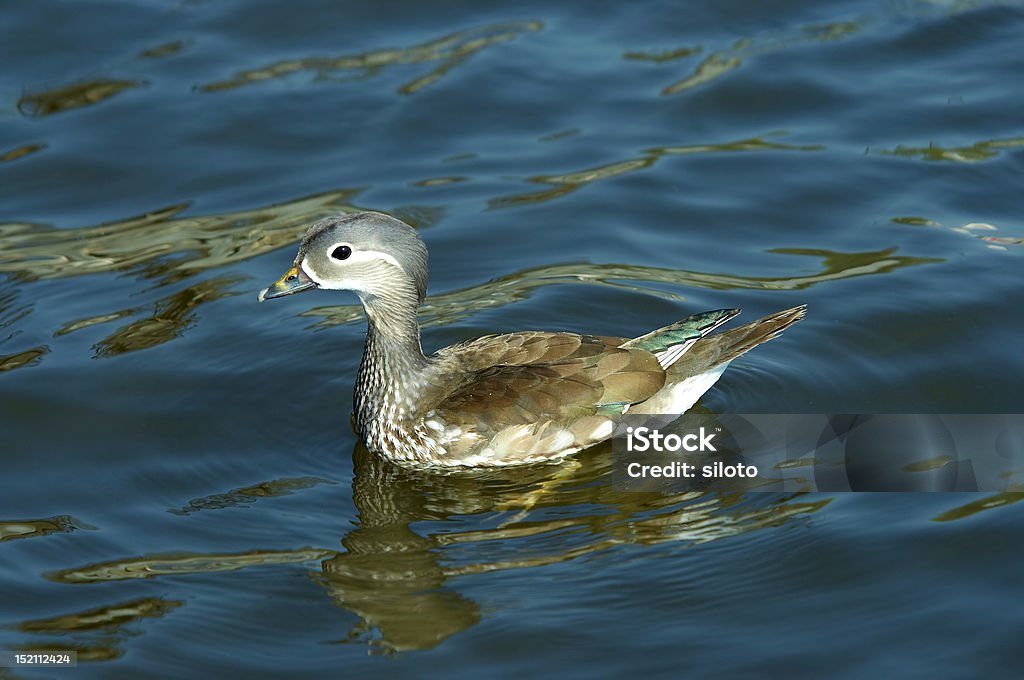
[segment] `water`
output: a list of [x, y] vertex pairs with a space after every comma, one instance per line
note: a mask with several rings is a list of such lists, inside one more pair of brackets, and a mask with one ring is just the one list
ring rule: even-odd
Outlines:
[[[1024, 9], [1019, 3], [893, 1], [881, 3], [517, 3], [500, 6], [305, 2], [104, 3], [91, 1], [8, 4], [0, 33], [0, 649], [77, 649], [77, 677], [316, 677], [383, 672], [392, 676], [652, 673], [704, 677], [1016, 676], [1020, 674], [1020, 494], [736, 494], [716, 489], [672, 495], [625, 493], [610, 483], [611, 451], [598, 447], [565, 466], [448, 476], [394, 469], [358, 449], [347, 418], [364, 325], [352, 298], [324, 291], [257, 306], [255, 293], [283, 273], [307, 224], [352, 207], [388, 211], [419, 227], [431, 250], [431, 294], [422, 316], [429, 349], [485, 333], [539, 327], [632, 336], [699, 310], [742, 306], [745, 319], [805, 302], [807, 320], [735, 363], [699, 407], [709, 412], [1021, 412], [1022, 244]], [[54, 677], [67, 672], [18, 669], [0, 677]]]

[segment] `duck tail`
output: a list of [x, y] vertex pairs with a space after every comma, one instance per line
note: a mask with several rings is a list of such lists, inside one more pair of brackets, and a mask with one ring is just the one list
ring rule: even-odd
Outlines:
[[669, 373], [675, 376], [687, 376], [700, 374], [721, 367], [755, 347], [774, 338], [806, 315], [806, 305], [801, 305], [796, 307], [781, 311], [736, 328], [703, 339], [680, 361], [671, 366]]
[[806, 311], [806, 305], [800, 305], [767, 316], [734, 329], [718, 334], [714, 339], [718, 341], [720, 350], [719, 363], [723, 363], [733, 360], [755, 347], [775, 338], [785, 330], [805, 317]]
[[676, 361], [701, 338], [739, 314], [740, 309], [722, 309], [696, 314], [623, 343], [620, 347], [641, 349], [655, 354], [663, 368], [669, 367]]

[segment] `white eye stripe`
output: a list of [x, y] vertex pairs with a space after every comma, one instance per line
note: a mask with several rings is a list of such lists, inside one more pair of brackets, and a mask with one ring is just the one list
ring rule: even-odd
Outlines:
[[[308, 277], [321, 288], [332, 289], [366, 290], [365, 282], [350, 278], [329, 280], [321, 278], [309, 265], [308, 256], [301, 261], [301, 267]], [[353, 248], [351, 256], [341, 261], [331, 257], [331, 261], [346, 264], [367, 263], [375, 261], [383, 261], [388, 263], [402, 271], [404, 270], [398, 260], [391, 255], [380, 251], [368, 250], [357, 250]], [[328, 255], [340, 246], [345, 245], [351, 246], [346, 242], [339, 242], [331, 246], [327, 251]]]
[[383, 260], [402, 270], [402, 267], [396, 258], [389, 254], [384, 252], [372, 250], [359, 250], [355, 248], [348, 242], [337, 242], [327, 249], [328, 255], [330, 255], [338, 248], [345, 245], [351, 249], [351, 255], [343, 261], [348, 262], [367, 262], [375, 260]]

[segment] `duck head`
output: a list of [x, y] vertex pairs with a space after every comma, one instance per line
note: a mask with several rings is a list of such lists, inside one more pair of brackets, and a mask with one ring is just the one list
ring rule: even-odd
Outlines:
[[427, 286], [427, 250], [421, 238], [412, 227], [399, 220], [378, 212], [358, 212], [323, 219], [310, 227], [302, 241], [292, 267], [276, 282], [259, 293], [258, 300], [263, 301], [317, 288], [355, 291], [365, 304], [375, 299], [400, 297], [414, 298], [416, 306], [424, 299]]

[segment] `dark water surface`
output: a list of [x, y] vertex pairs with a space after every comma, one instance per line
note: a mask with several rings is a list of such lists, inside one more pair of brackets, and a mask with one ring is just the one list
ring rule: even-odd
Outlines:
[[745, 319], [804, 302], [808, 319], [733, 365], [700, 406], [710, 412], [1023, 412], [1024, 7], [1019, 2], [715, 2], [437, 3], [40, 0], [0, 8], [0, 649], [75, 649], [77, 670], [0, 670], [4, 677], [336, 677], [381, 672], [393, 677], [659, 674], [701, 677], [1018, 677], [1024, 673], [1021, 494], [736, 494], [714, 489], [674, 495], [623, 493], [610, 482], [611, 452], [600, 447], [563, 466], [449, 476], [395, 469], [358, 449], [347, 418], [364, 325], [353, 298], [325, 291], [258, 306], [255, 293], [282, 273], [309, 222], [354, 207], [387, 211], [417, 225], [431, 249], [432, 295], [423, 311], [424, 343], [430, 349], [483, 333], [539, 327], [633, 336], [705, 308], [743, 307]]

